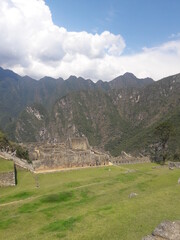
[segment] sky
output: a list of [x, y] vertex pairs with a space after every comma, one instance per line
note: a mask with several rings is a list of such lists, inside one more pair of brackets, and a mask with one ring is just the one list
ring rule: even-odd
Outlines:
[[97, 81], [98, 79], [108, 81], [127, 72], [133, 72], [138, 78], [151, 77], [155, 80], [157, 80], [180, 72], [180, 0], [90, 0], [92, 1], [83, 0], [0, 0], [0, 30], [1, 34], [0, 49], [0, 67], [11, 69], [21, 75], [28, 75], [36, 79], [46, 76], [67, 78], [71, 75], [79, 76]]

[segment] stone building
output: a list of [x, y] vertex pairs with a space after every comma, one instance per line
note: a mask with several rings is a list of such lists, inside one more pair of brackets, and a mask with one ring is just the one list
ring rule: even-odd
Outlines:
[[30, 159], [32, 160], [34, 171], [52, 170], [56, 170], [69, 168], [90, 167], [94, 166], [109, 165], [109, 156], [106, 154], [92, 149], [89, 144], [87, 138], [83, 137], [79, 138], [70, 138], [64, 143], [44, 143], [46, 144], [38, 143], [32, 143], [27, 146], [29, 150], [30, 155]]

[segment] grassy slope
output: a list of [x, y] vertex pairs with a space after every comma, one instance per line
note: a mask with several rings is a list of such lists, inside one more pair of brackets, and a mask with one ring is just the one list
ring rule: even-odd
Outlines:
[[10, 161], [0, 158], [0, 174], [2, 172], [6, 172], [11, 171], [15, 168], [14, 167], [13, 161]]
[[[180, 173], [179, 170], [169, 171], [167, 167], [152, 168], [153, 164], [142, 164], [140, 165], [131, 165], [120, 167], [111, 167], [95, 168], [51, 174], [40, 174], [35, 176], [29, 172], [21, 171], [18, 172], [18, 185], [14, 188], [5, 188], [1, 189], [1, 193], [0, 204], [18, 200], [25, 200], [15, 204], [1, 207], [0, 216], [0, 239], [69, 239], [88, 239], [114, 239], [129, 240], [140, 239], [149, 233], [162, 221], [166, 219], [172, 220], [176, 219], [180, 219], [180, 207], [179, 203], [180, 195], [180, 186], [176, 183]], [[128, 196], [132, 192], [139, 193], [136, 198], [129, 199]], [[125, 173], [127, 168], [137, 169], [137, 172]], [[40, 188], [35, 187], [38, 178]]]

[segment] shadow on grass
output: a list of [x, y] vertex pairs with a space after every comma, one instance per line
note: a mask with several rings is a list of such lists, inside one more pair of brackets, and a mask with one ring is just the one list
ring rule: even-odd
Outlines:
[[7, 229], [11, 224], [15, 223], [15, 219], [10, 219], [6, 220], [0, 221], [0, 229]]
[[76, 216], [78, 217], [71, 217], [67, 219], [59, 220], [52, 222], [45, 226], [41, 229], [41, 233], [52, 232], [61, 232], [69, 230], [72, 230], [75, 224], [75, 223], [79, 222], [82, 218], [81, 216]]
[[43, 203], [59, 203], [68, 201], [74, 198], [74, 196], [73, 192], [60, 192], [62, 193], [48, 195], [42, 198], [41, 201]]
[[10, 195], [2, 199], [1, 200], [0, 202], [2, 203], [11, 201], [22, 200], [30, 197], [33, 196], [33, 193], [31, 192], [24, 191], [26, 192], [20, 192], [13, 195]]
[[20, 207], [19, 208], [19, 213], [31, 213], [35, 211], [40, 207], [41, 203], [39, 202], [35, 202], [37, 203], [28, 203], [24, 204]]
[[[28, 203], [24, 204], [19, 208], [19, 212], [22, 213], [29, 213], [34, 212], [34, 211], [39, 209], [43, 204], [47, 204], [60, 203], [67, 202], [71, 200], [74, 196], [73, 192], [61, 192], [63, 193], [54, 194], [50, 194], [41, 198], [38, 202], [32, 203]], [[53, 207], [48, 208], [50, 209], [54, 209], [54, 205]]]

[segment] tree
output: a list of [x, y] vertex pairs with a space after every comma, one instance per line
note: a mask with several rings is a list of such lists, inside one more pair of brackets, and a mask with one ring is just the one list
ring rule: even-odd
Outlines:
[[167, 155], [166, 148], [167, 150], [167, 144], [169, 139], [173, 132], [173, 128], [170, 122], [166, 121], [165, 121], [161, 123], [156, 127], [154, 132], [155, 134], [158, 139], [158, 143], [160, 144], [160, 150], [162, 158], [163, 163], [165, 163], [165, 162]]

